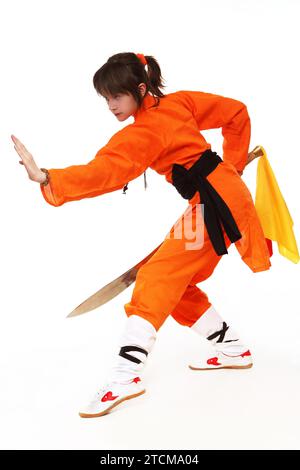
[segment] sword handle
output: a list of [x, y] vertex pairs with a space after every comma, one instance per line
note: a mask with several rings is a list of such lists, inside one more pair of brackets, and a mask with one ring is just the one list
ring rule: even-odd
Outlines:
[[248, 159], [246, 165], [248, 164], [256, 158], [257, 158], [264, 155], [264, 150], [261, 146], [257, 145], [248, 155]]
[[[248, 153], [248, 158], [246, 164], [246, 166], [255, 159], [265, 154], [265, 151], [263, 147], [259, 145], [257, 145], [253, 150]], [[243, 171], [238, 171], [239, 175], [241, 176], [243, 173]]]

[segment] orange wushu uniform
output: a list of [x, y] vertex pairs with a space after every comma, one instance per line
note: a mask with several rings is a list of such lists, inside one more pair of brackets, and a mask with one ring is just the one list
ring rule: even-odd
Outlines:
[[[207, 176], [207, 180], [228, 206], [241, 234], [241, 238], [234, 243], [242, 259], [254, 273], [267, 270], [271, 267], [268, 249], [261, 225], [250, 192], [238, 173], [245, 167], [249, 149], [251, 126], [246, 106], [240, 101], [218, 95], [197, 91], [178, 91], [161, 97], [159, 107], [154, 106], [156, 99], [147, 93], [142, 106], [133, 116], [135, 121], [114, 134], [107, 144], [98, 151], [93, 160], [83, 165], [75, 165], [62, 169], [49, 169], [50, 183], [40, 187], [45, 200], [54, 207], [68, 202], [96, 196], [123, 188], [125, 184], [139, 176], [149, 167], [165, 177], [172, 184], [172, 168], [175, 163], [189, 169], [210, 146], [199, 131], [214, 128], [222, 128], [223, 142], [223, 161]], [[187, 240], [183, 232], [181, 239], [174, 237], [174, 231], [178, 224], [178, 220], [153, 256], [139, 269], [131, 301], [124, 306], [127, 315], [139, 315], [152, 323], [157, 331], [170, 313], [179, 323], [191, 327], [211, 305], [206, 294], [195, 285], [209, 278], [221, 257], [214, 249], [205, 226], [203, 228], [203, 242], [200, 249], [186, 249]], [[196, 221], [196, 206], [202, 201], [197, 191], [189, 202], [194, 228]], [[232, 243], [223, 229], [226, 248]]]

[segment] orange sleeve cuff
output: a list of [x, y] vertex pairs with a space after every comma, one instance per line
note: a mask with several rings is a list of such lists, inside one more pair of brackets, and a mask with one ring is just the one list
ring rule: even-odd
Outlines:
[[48, 170], [49, 172], [49, 182], [46, 186], [40, 185], [40, 188], [43, 196], [47, 203], [56, 207], [61, 205], [64, 203], [64, 199], [62, 194], [55, 174], [55, 170], [51, 169], [53, 170]]

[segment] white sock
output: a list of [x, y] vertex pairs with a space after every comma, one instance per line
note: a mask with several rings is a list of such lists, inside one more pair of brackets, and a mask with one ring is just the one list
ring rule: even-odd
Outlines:
[[242, 341], [236, 331], [229, 327], [212, 305], [207, 310], [191, 327], [192, 330], [204, 337], [210, 342], [217, 352], [222, 352], [228, 355], [240, 355], [248, 349]]
[[[119, 341], [120, 351], [111, 372], [110, 381], [126, 383], [139, 376], [144, 368], [148, 353], [150, 353], [154, 345], [156, 338], [156, 330], [150, 322], [137, 315], [130, 315], [126, 322], [125, 329]], [[135, 348], [141, 349], [136, 351]]]

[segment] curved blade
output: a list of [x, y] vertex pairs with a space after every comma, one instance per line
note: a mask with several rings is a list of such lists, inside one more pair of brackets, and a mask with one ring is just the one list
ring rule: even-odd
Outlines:
[[124, 290], [135, 281], [137, 272], [138, 271], [136, 268], [132, 268], [125, 273], [120, 276], [116, 279], [105, 286], [98, 291], [87, 299], [72, 311], [67, 317], [71, 317], [83, 314], [88, 312], [104, 304], [116, 296]]
[[67, 316], [67, 318], [77, 316], [88, 312], [95, 309], [100, 306], [106, 303], [115, 297], [123, 291], [128, 287], [136, 280], [136, 276], [138, 271], [141, 266], [147, 262], [158, 249], [161, 245], [161, 244], [156, 248], [140, 262], [117, 278], [102, 288], [79, 305]]

